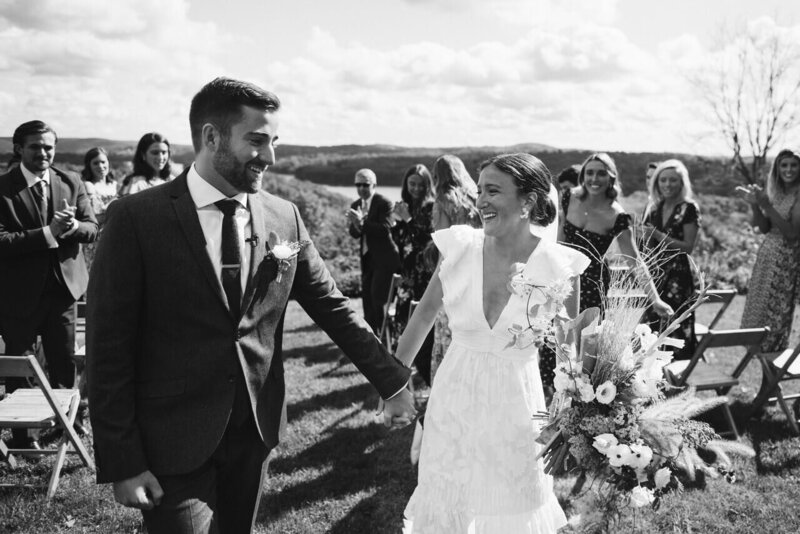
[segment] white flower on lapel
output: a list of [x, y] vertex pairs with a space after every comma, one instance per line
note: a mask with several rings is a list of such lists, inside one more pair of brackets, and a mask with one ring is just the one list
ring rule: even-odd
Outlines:
[[280, 239], [274, 232], [270, 232], [269, 239], [267, 245], [270, 248], [266, 256], [276, 261], [278, 269], [277, 271], [276, 282], [280, 283], [282, 279], [282, 274], [290, 268], [291, 261], [295, 259], [301, 250], [311, 242], [307, 241], [292, 242]]

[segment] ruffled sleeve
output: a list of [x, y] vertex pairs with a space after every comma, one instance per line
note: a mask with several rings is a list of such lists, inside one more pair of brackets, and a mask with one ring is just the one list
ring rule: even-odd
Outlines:
[[684, 205], [683, 212], [681, 220], [681, 224], [696, 224], [699, 228], [701, 225], [701, 217], [699, 211], [698, 205], [693, 201], [687, 201]]
[[482, 233], [482, 229], [475, 229], [466, 225], [458, 225], [437, 231], [432, 234], [433, 241], [440, 253], [441, 261], [439, 268], [439, 276], [443, 287], [445, 303], [453, 305], [465, 294], [472, 281], [468, 272], [470, 268], [470, 262], [462, 261], [468, 251], [475, 248]]

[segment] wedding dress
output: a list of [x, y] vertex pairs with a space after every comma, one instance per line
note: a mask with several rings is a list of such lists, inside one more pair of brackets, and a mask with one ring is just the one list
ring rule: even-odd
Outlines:
[[[567, 521], [553, 491], [552, 478], [544, 473], [542, 461], [534, 459], [542, 447], [534, 441], [538, 434], [538, 423], [531, 418], [534, 413], [546, 409], [537, 360], [537, 351], [534, 345], [521, 349], [514, 346], [514, 335], [508, 330], [516, 325], [527, 325], [527, 298], [512, 294], [495, 325], [490, 326], [484, 315], [482, 297], [484, 231], [463, 225], [435, 232], [433, 238], [442, 256], [440, 271], [445, 309], [450, 319], [452, 341], [434, 382], [426, 412], [417, 486], [405, 510], [404, 534], [536, 534], [553, 533]], [[578, 252], [543, 238], [527, 260], [524, 273], [539, 285], [546, 285], [580, 273], [590, 263], [587, 257]]]

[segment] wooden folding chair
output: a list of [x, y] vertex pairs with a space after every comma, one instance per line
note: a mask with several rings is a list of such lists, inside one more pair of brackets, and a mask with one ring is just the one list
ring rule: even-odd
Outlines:
[[383, 306], [384, 315], [378, 338], [384, 343], [385, 347], [391, 351], [397, 334], [394, 324], [397, 307], [398, 290], [403, 277], [399, 274], [393, 274], [391, 281], [389, 291], [387, 296], [387, 300]]
[[727, 289], [723, 290], [712, 290], [705, 292], [709, 299], [703, 304], [722, 304], [708, 325], [695, 321], [695, 334], [698, 340], [704, 336], [709, 330], [714, 329], [730, 305], [733, 299], [737, 294], [736, 289]]
[[417, 301], [412, 299], [409, 304], [408, 320], [410, 321], [412, 315], [419, 303], [418, 299]]
[[[33, 429], [60, 428], [63, 432], [56, 449], [9, 449], [0, 440], [0, 454], [13, 468], [17, 465], [14, 455], [57, 455], [47, 489], [46, 499], [51, 499], [55, 493], [67, 454], [78, 454], [84, 465], [93, 469], [94, 465], [89, 453], [73, 428], [78, 411], [80, 396], [77, 389], [52, 389], [37, 360], [32, 354], [25, 356], [0, 356], [0, 376], [34, 379], [39, 387], [17, 389], [0, 401], [0, 427], [7, 428]], [[16, 484], [0, 484], [0, 486], [19, 486]]]
[[764, 404], [777, 401], [787, 418], [793, 433], [800, 436], [800, 427], [796, 416], [787, 401], [800, 398], [800, 393], [784, 395], [781, 386], [781, 382], [800, 379], [800, 361], [798, 357], [800, 353], [800, 343], [793, 349], [787, 349], [782, 352], [767, 353], [759, 354], [759, 359], [762, 366], [762, 388], [753, 403], [752, 410], [756, 414]]
[[[731, 388], [739, 384], [739, 377], [750, 362], [760, 351], [760, 344], [769, 331], [768, 327], [760, 328], [728, 330], [709, 330], [701, 339], [691, 359], [674, 361], [664, 367], [665, 377], [670, 384], [678, 388], [693, 387], [698, 391], [713, 390], [719, 395], [726, 395]], [[732, 373], [726, 372], [720, 365], [704, 361], [703, 356], [706, 349], [745, 346], [747, 351]], [[728, 404], [722, 406], [726, 420], [735, 439], [740, 437]]]

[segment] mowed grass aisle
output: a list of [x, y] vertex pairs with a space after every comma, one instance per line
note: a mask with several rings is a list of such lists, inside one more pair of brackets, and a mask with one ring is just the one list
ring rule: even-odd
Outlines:
[[[341, 534], [399, 533], [403, 508], [414, 487], [417, 472], [407, 463], [412, 430], [387, 431], [374, 416], [377, 399], [375, 391], [295, 303], [290, 303], [286, 316], [285, 359], [289, 424], [282, 445], [274, 452], [254, 532], [278, 534], [336, 533]], [[667, 497], [658, 513], [648, 511], [629, 514], [615, 532], [658, 533], [800, 533], [800, 515], [795, 511], [800, 495], [800, 438], [792, 437], [782, 413], [772, 406], [763, 419], [750, 422], [743, 441], [756, 447], [757, 458], [737, 461], [737, 481], [709, 480], [705, 491], [688, 487], [683, 494]], [[41, 500], [42, 493], [28, 490], [0, 490], [0, 532], [24, 533], [65, 532], [140, 532], [139, 514], [116, 506], [108, 486], [97, 487], [91, 473], [70, 460], [55, 499], [48, 505]], [[755, 361], [745, 372], [742, 386], [732, 392], [741, 407], [752, 399], [760, 381], [760, 368]], [[737, 327], [744, 298], [736, 298], [720, 327]], [[563, 506], [571, 513], [569, 492], [574, 479], [557, 479], [556, 490]], [[741, 353], [717, 350], [712, 357], [734, 367]], [[23, 467], [22, 474], [33, 474], [45, 483], [47, 460], [38, 465]], [[0, 467], [0, 479], [12, 476], [6, 467]], [[713, 312], [713, 306], [701, 308], [701, 318]]]

